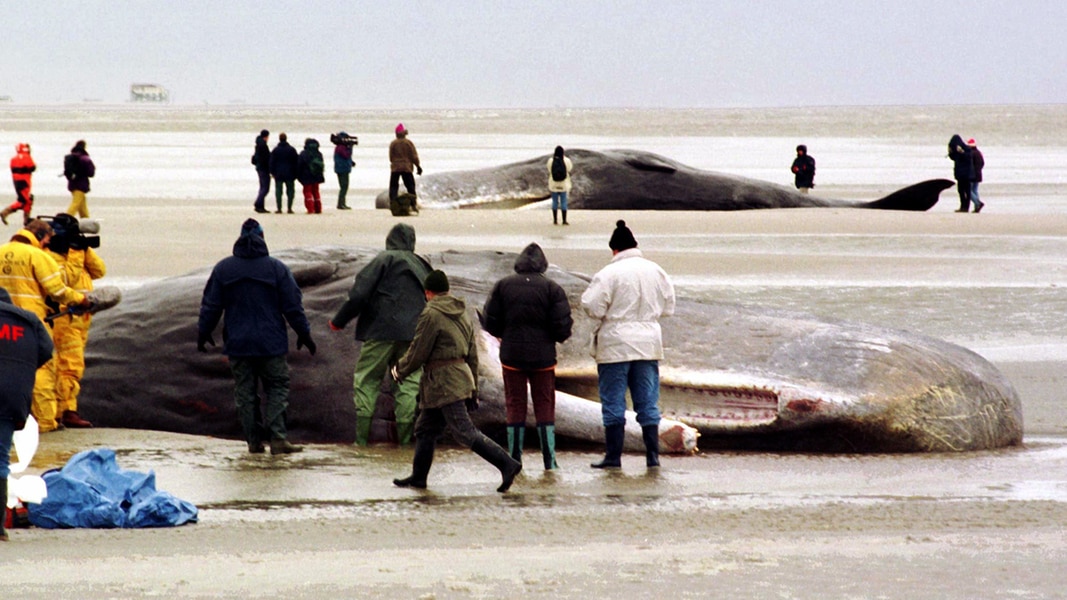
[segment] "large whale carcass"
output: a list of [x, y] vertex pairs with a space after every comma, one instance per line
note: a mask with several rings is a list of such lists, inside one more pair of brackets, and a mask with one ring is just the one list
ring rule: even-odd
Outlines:
[[[844, 451], [963, 451], [1020, 444], [1022, 435], [1021, 404], [1012, 386], [995, 367], [970, 350], [943, 341], [906, 332], [764, 308], [681, 300], [674, 316], [662, 319], [666, 358], [661, 363], [662, 409], [667, 419], [660, 428], [664, 451], [692, 451], [698, 429], [701, 447], [760, 448]], [[88, 367], [83, 381], [81, 411], [102, 426], [161, 430], [240, 438], [227, 362], [219, 352], [197, 353], [195, 346], [199, 303], [209, 267], [125, 291], [122, 305], [97, 315], [87, 351]], [[294, 440], [350, 443], [354, 437], [352, 374], [359, 348], [350, 331], [330, 332], [328, 322], [345, 298], [354, 276], [378, 250], [329, 246], [287, 250], [274, 254], [289, 265], [301, 287], [319, 353], [290, 352], [292, 379], [288, 421]], [[562, 440], [603, 441], [596, 393], [596, 368], [587, 346], [595, 324], [576, 307], [589, 279], [551, 266], [547, 274], [563, 286], [575, 308], [574, 334], [560, 349], [557, 371], [557, 432]], [[453, 293], [467, 301], [470, 311], [481, 309], [494, 281], [512, 272], [516, 254], [486, 251], [430, 253], [429, 260], [449, 275]], [[473, 413], [476, 423], [490, 434], [504, 427], [503, 392], [495, 341], [483, 332], [480, 337], [479, 410]], [[627, 448], [640, 449], [640, 430], [634, 423], [628, 430]]]
[[[877, 200], [866, 202], [853, 202], [803, 194], [791, 187], [739, 176], [698, 169], [652, 153], [635, 150], [594, 151], [574, 149], [567, 152], [574, 164], [573, 187], [568, 200], [569, 207], [575, 209], [650, 210], [691, 210], [724, 211], [777, 208], [844, 207], [892, 210], [927, 211], [936, 204], [942, 191], [955, 184], [947, 179], [928, 180], [903, 188]], [[489, 168], [432, 174], [419, 179], [418, 202], [420, 208], [515, 208], [549, 199], [546, 164], [550, 154], [531, 159]], [[388, 190], [376, 197], [376, 208], [389, 208]]]

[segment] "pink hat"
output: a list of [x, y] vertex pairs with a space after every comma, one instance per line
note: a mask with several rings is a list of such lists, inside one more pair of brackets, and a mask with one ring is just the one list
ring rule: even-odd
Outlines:
[[976, 142], [974, 138], [970, 138], [972, 139], [968, 139], [966, 143], [970, 146], [975, 146], [976, 144]]
[[404, 133], [407, 131], [403, 124], [404, 123], [399, 123], [397, 126], [395, 131], [397, 134]]

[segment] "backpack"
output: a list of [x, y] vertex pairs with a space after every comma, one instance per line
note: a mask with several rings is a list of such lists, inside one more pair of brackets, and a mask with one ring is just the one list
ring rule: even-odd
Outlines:
[[71, 180], [77, 177], [80, 161], [78, 156], [72, 153], [65, 156], [64, 161], [64, 170], [63, 174], [66, 179]]
[[558, 156], [553, 158], [550, 171], [552, 180], [558, 182], [566, 180], [567, 176], [567, 169], [563, 158]]

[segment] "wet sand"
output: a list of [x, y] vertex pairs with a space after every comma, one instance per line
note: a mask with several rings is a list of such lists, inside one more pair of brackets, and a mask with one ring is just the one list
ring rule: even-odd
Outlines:
[[[128, 531], [16, 529], [9, 544], [0, 545], [0, 577], [6, 598], [221, 597], [276, 595], [294, 598], [722, 597], [765, 598], [1050, 598], [1062, 595], [1067, 561], [1067, 417], [1060, 408], [1059, 388], [1065, 362], [1055, 350], [1041, 360], [1010, 349], [1003, 333], [991, 326], [948, 336], [996, 350], [994, 362], [1014, 381], [1023, 400], [1026, 436], [1022, 447], [966, 454], [861, 456], [715, 452], [665, 459], [662, 469], [648, 473], [639, 455], [626, 455], [622, 472], [603, 473], [587, 468], [596, 455], [580, 448], [560, 452], [560, 472], [545, 474], [532, 447], [527, 450], [525, 472], [506, 496], [495, 493], [497, 474], [471, 453], [451, 448], [436, 457], [427, 492], [396, 489], [389, 482], [409, 469], [409, 450], [322, 445], [292, 457], [249, 456], [240, 442], [161, 433], [117, 430], [68, 431], [44, 436], [34, 471], [60, 466], [76, 451], [100, 445], [115, 449], [124, 468], [156, 471], [158, 486], [201, 508], [200, 523], [175, 529]], [[552, 227], [546, 211], [429, 211], [414, 219], [419, 250], [486, 249], [516, 251], [531, 240], [542, 244], [551, 261], [570, 270], [592, 273], [610, 258], [606, 242], [616, 219], [626, 218], [644, 251], [681, 281], [799, 283], [815, 289], [842, 284], [882, 285], [1066, 286], [1064, 259], [1044, 249], [1029, 251], [1018, 240], [1061, 240], [1067, 233], [1067, 216], [914, 214], [822, 209], [735, 213], [572, 213], [570, 227]], [[124, 284], [211, 265], [228, 254], [248, 209], [116, 200], [93, 203], [91, 209], [104, 223], [102, 252], [114, 281]], [[269, 247], [343, 243], [379, 248], [395, 219], [381, 210], [322, 215], [261, 215]], [[846, 247], [821, 253], [788, 251], [789, 236], [829, 236], [843, 237]], [[979, 240], [959, 252], [883, 250], [888, 239], [904, 246]], [[1036, 318], [1055, 332], [1064, 321], [1056, 299]], [[911, 329], [936, 331], [941, 314], [915, 311]], [[997, 292], [988, 310], [1006, 310], [1019, 299]], [[869, 314], [874, 321], [893, 318], [888, 306]], [[1013, 248], [991, 257], [973, 248]], [[43, 198], [42, 207], [62, 205], [62, 199]]]

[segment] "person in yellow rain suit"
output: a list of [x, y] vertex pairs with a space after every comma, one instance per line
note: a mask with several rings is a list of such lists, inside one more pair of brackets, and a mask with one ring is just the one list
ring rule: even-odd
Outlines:
[[[8, 243], [0, 245], [0, 286], [6, 289], [15, 305], [34, 313], [43, 321], [47, 314], [46, 298], [51, 298], [55, 303], [88, 307], [90, 303], [86, 295], [66, 285], [63, 271], [51, 256], [41, 248], [49, 243], [53, 230], [46, 221], [35, 219], [17, 232]], [[51, 360], [37, 370], [31, 411], [37, 421], [41, 432], [53, 431], [60, 427], [56, 419], [56, 402], [55, 387], [57, 360]]]
[[[92, 427], [92, 423], [81, 417], [77, 411], [80, 382], [85, 370], [84, 352], [92, 319], [91, 313], [65, 315], [54, 320], [52, 334], [55, 346], [57, 376], [56, 383], [56, 415], [59, 422], [70, 428], [83, 428]], [[99, 236], [87, 236], [82, 233], [85, 221], [80, 226], [78, 220], [69, 214], [61, 213], [52, 219], [53, 235], [50, 239], [47, 249], [50, 255], [64, 271], [67, 285], [82, 294], [87, 294], [93, 290], [93, 281], [106, 275], [106, 265], [93, 248], [99, 244]], [[60, 305], [60, 312], [65, 312], [68, 306]]]

